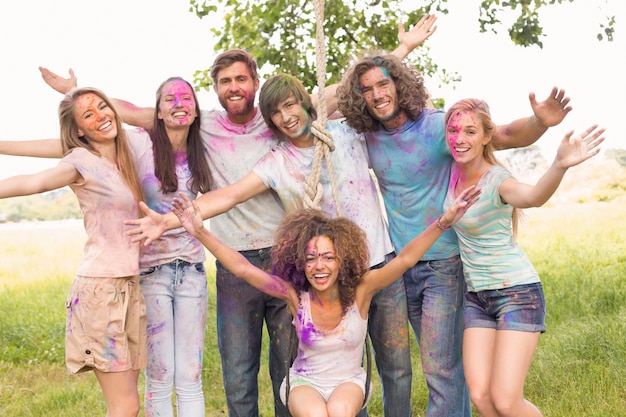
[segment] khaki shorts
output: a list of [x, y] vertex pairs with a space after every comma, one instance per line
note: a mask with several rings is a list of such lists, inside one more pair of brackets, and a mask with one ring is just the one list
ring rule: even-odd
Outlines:
[[146, 306], [139, 284], [139, 276], [116, 278], [100, 278], [77, 276], [70, 289], [66, 304], [66, 365], [69, 373], [76, 373], [96, 369], [103, 372], [118, 372], [146, 368]]

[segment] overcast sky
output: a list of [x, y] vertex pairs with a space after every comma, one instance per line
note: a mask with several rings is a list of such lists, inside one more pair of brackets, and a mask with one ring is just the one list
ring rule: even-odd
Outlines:
[[[77, 0], [31, 0], [0, 5], [0, 55], [2, 59], [1, 74], [3, 98], [0, 102], [1, 139], [32, 139], [58, 137], [57, 107], [61, 97], [42, 81], [38, 69], [40, 65], [65, 75], [70, 67], [75, 70], [80, 84], [98, 87], [110, 96], [126, 99], [139, 105], [153, 106], [157, 86], [168, 76], [180, 75], [192, 82], [194, 70], [209, 68], [214, 56], [210, 27], [220, 19], [201, 20], [189, 11], [188, 0], [111, 0], [104, 2]], [[444, 98], [448, 104], [465, 97], [476, 97], [488, 100], [496, 123], [504, 123], [531, 113], [527, 95], [534, 90], [540, 99], [545, 98], [553, 86], [563, 87], [572, 99], [574, 109], [561, 125], [551, 130], [538, 142], [548, 156], [568, 129], [580, 130], [595, 122], [606, 127], [608, 139], [603, 148], [626, 148], [626, 136], [618, 127], [626, 90], [624, 57], [626, 52], [626, 4], [621, 0], [577, 0], [572, 4], [554, 5], [540, 16], [547, 37], [543, 39], [544, 49], [513, 46], [503, 26], [500, 35], [480, 34], [478, 28], [478, 0], [449, 0], [450, 15], [439, 15], [437, 32], [427, 41], [433, 58], [440, 66], [459, 73], [464, 79], [455, 89], [447, 87], [439, 89], [434, 81], [428, 85], [434, 96]], [[52, 166], [57, 162], [13, 157], [0, 157], [0, 177], [32, 172]], [[594, 37], [606, 14], [617, 14], [617, 31], [614, 43], [598, 42]], [[218, 106], [214, 93], [200, 93], [201, 108], [213, 108]]]

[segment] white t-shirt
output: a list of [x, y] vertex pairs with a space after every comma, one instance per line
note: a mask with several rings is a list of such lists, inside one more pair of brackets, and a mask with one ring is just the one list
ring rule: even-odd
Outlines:
[[[335, 148], [331, 155], [341, 214], [354, 222], [366, 232], [370, 254], [370, 265], [374, 266], [384, 261], [386, 255], [392, 252], [393, 248], [388, 233], [386, 221], [383, 215], [375, 183], [369, 168], [369, 163], [364, 138], [339, 120], [330, 120], [326, 128], [333, 137]], [[287, 212], [304, 208], [304, 181], [311, 174], [316, 147], [299, 148], [286, 141], [282, 141], [257, 163], [253, 170], [262, 180], [267, 187], [275, 190]], [[320, 209], [332, 217], [336, 216], [336, 208], [327, 167], [324, 160], [321, 171], [320, 182], [324, 191], [320, 204]]]
[[138, 259], [139, 255], [139, 243], [131, 243], [127, 233], [128, 228], [123, 221], [138, 218], [138, 206], [134, 196], [115, 164], [103, 157], [95, 155], [85, 148], [76, 147], [58, 163], [69, 163], [82, 175], [83, 181], [69, 185], [76, 195], [82, 212], [87, 239], [84, 249], [84, 255], [77, 271], [78, 275], [90, 277], [117, 278], [139, 275]]
[[[180, 198], [179, 193], [183, 192], [191, 200], [195, 199], [196, 195], [188, 189], [188, 183], [191, 178], [191, 173], [188, 165], [186, 152], [174, 152], [175, 160], [175, 169], [178, 180], [178, 191], [171, 193], [162, 193], [161, 184], [155, 174], [153, 144], [147, 132], [140, 128], [126, 130], [129, 145], [133, 153], [135, 166], [144, 192], [145, 202], [151, 209], [161, 214], [171, 213], [172, 202], [175, 197]], [[152, 267], [168, 263], [176, 259], [180, 259], [192, 263], [197, 263], [205, 261], [205, 250], [199, 241], [191, 236], [184, 228], [180, 227], [165, 232], [149, 245], [141, 247], [139, 262], [140, 268]]]
[[[207, 154], [207, 158], [213, 181], [213, 189], [223, 188], [238, 181], [250, 172], [257, 161], [267, 153], [277, 142], [265, 123], [257, 108], [255, 117], [247, 124], [236, 124], [229, 121], [224, 110], [201, 111], [201, 135]], [[222, 214], [211, 218], [210, 223], [211, 232], [225, 244], [238, 251], [266, 248], [273, 245], [274, 234], [285, 212], [276, 195], [271, 189], [238, 205]]]

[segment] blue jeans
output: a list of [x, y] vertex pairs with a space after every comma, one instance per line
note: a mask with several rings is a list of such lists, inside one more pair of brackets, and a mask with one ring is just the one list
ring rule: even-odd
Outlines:
[[460, 257], [456, 256], [449, 259], [419, 262], [404, 274], [404, 280], [407, 297], [409, 320], [420, 348], [422, 368], [425, 376], [429, 394], [426, 417], [471, 417], [469, 397], [462, 366], [463, 306], [465, 285]]
[[145, 399], [145, 416], [150, 417], [154, 416], [165, 417], [174, 416], [172, 405], [172, 387], [176, 392], [176, 407], [178, 417], [204, 417], [205, 413], [201, 374], [208, 300], [206, 271], [202, 263], [193, 264], [177, 259], [167, 264], [141, 269], [140, 284], [147, 306], [147, 357]]
[[[382, 389], [383, 408], [385, 417], [411, 417], [411, 392], [412, 374], [409, 335], [407, 315], [407, 301], [403, 280], [400, 278], [392, 284], [379, 292], [373, 297], [368, 314], [368, 328]], [[380, 268], [393, 257], [393, 254], [387, 256], [387, 260], [373, 268]], [[366, 411], [362, 411], [358, 416], [363, 417], [367, 415]]]
[[[222, 363], [223, 379], [229, 413], [229, 417], [258, 417], [258, 375], [260, 363], [263, 322], [265, 321], [270, 339], [269, 368], [273, 388], [275, 415], [279, 417], [289, 417], [288, 411], [280, 399], [280, 386], [286, 374], [289, 349], [290, 335], [293, 331], [292, 318], [284, 301], [265, 294], [229, 272], [222, 264], [216, 261], [217, 309], [217, 324], [218, 342]], [[270, 248], [241, 252], [252, 264], [267, 270], [271, 267]]]

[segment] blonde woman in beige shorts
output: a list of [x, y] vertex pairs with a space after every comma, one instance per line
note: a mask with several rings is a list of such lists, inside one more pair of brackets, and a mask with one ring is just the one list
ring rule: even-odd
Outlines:
[[69, 186], [75, 194], [81, 207], [87, 238], [83, 257], [67, 298], [66, 363], [69, 373], [93, 370], [101, 387], [106, 403], [108, 417], [134, 417], [138, 415], [140, 407], [137, 383], [140, 370], [146, 366], [146, 312], [145, 303], [139, 287], [138, 244], [130, 242], [122, 221], [138, 216], [138, 203], [143, 197], [121, 122], [109, 99], [99, 90], [91, 88], [80, 88], [69, 91], [59, 105], [61, 144], [64, 156], [57, 166], [34, 174], [16, 176], [0, 181], [0, 198], [34, 194]]

